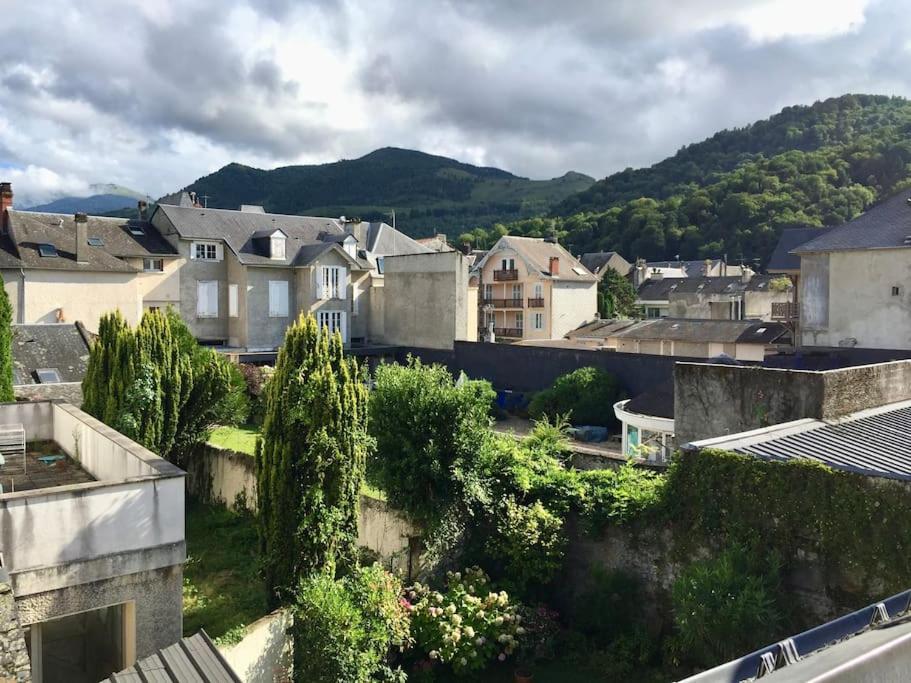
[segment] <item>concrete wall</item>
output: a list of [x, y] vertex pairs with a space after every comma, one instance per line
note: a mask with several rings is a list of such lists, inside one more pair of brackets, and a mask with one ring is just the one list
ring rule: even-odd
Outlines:
[[[803, 256], [801, 260], [800, 292], [801, 342], [804, 346], [838, 347], [844, 345], [882, 349], [911, 349], [911, 278], [911, 261], [908, 249], [886, 249], [882, 250], [862, 250]], [[892, 287], [898, 287], [898, 295], [892, 295]]]
[[[180, 314], [196, 338], [207, 340], [228, 340], [228, 261], [234, 257], [227, 246], [223, 245], [224, 258], [219, 261], [209, 261], [190, 259], [190, 251], [193, 241], [180, 239], [175, 242], [183, 264], [179, 279], [180, 291]], [[197, 291], [198, 281], [218, 281], [218, 309], [216, 317], [197, 317]], [[161, 212], [156, 212], [157, 217]]]
[[31, 679], [30, 672], [31, 668], [24, 637], [8, 576], [4, 570], [0, 567], [0, 682], [7, 683], [28, 683]]
[[814, 371], [686, 363], [679, 363], [675, 369], [675, 425], [678, 443], [722, 436], [803, 418], [832, 419], [854, 412], [899, 401], [911, 399], [911, 360], [823, 371]]
[[[597, 282], [574, 282], [557, 280], [552, 283], [551, 296], [551, 321], [550, 326], [551, 338], [558, 339], [585, 323], [595, 319], [597, 312]], [[568, 268], [568, 263], [563, 266]]]
[[367, 336], [372, 341], [385, 339], [385, 277], [377, 274], [372, 274], [369, 276], [371, 285], [368, 293], [370, 298], [366, 301], [369, 313]]
[[290, 673], [291, 663], [290, 658], [291, 639], [287, 632], [291, 625], [291, 616], [286, 610], [278, 610], [247, 626], [243, 639], [237, 644], [220, 650], [228, 663], [243, 683], [265, 683], [291, 680]]
[[[246, 347], [250, 349], [274, 349], [281, 345], [288, 325], [294, 320], [297, 307], [297, 289], [295, 285], [294, 271], [290, 268], [260, 267], [247, 266], [246, 271], [246, 330], [247, 340]], [[269, 281], [285, 281], [288, 287], [288, 314], [284, 316], [270, 316], [269, 297]]]
[[[177, 258], [163, 258], [163, 271], [159, 273], [153, 272], [141, 272], [137, 275], [137, 288], [144, 306], [158, 306], [177, 305], [180, 297], [180, 273], [185, 259]], [[129, 258], [124, 261], [141, 271], [143, 267], [143, 258]]]
[[97, 331], [100, 317], [114, 309], [119, 309], [129, 324], [136, 324], [142, 315], [142, 298], [139, 290], [137, 274], [40, 270], [27, 270], [24, 288], [22, 323], [58, 323], [58, 309], [62, 309], [63, 321], [69, 322], [82, 321], [90, 331]]

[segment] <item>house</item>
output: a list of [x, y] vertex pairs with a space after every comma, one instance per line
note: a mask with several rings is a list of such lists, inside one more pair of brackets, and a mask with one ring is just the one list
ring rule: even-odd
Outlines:
[[791, 252], [796, 248], [828, 233], [833, 228], [793, 228], [783, 230], [767, 265], [767, 272], [771, 275], [777, 277], [785, 276], [789, 278], [793, 285], [791, 292], [791, 298], [787, 303], [778, 301], [772, 303], [772, 319], [793, 323], [797, 322], [799, 310], [797, 300], [799, 290], [800, 256]]
[[641, 308], [646, 318], [666, 317], [723, 320], [771, 320], [773, 304], [781, 302], [786, 303], [791, 300], [791, 288], [777, 289], [772, 285], [774, 278], [769, 275], [757, 275], [747, 269], [742, 276], [667, 278], [660, 274], [644, 281], [637, 289], [636, 305]]
[[430, 253], [430, 250], [384, 223], [365, 223], [340, 219], [266, 213], [261, 207], [246, 206], [241, 210], [203, 208], [183, 200], [178, 205], [159, 203], [149, 219], [182, 258], [179, 311], [195, 336], [205, 342], [249, 350], [273, 350], [281, 344], [287, 325], [302, 313], [313, 313], [321, 326], [340, 332], [346, 344], [381, 336], [383, 321], [381, 292], [385, 257], [413, 253]]
[[18, 400], [62, 399], [78, 406], [82, 404], [81, 384], [86, 372], [92, 336], [81, 323], [68, 323], [17, 325], [11, 325], [14, 394]]
[[492, 329], [496, 340], [514, 341], [532, 339], [556, 339], [596, 317], [598, 278], [554, 240], [505, 235], [475, 264], [474, 271], [478, 278], [481, 331], [488, 333]]
[[4, 457], [0, 470], [0, 565], [8, 573], [18, 615], [28, 645], [33, 683], [60, 681], [98, 681], [181, 639], [183, 564], [186, 560], [183, 471], [68, 403], [48, 401], [0, 404], [0, 448]]
[[80, 320], [89, 330], [96, 330], [100, 315], [117, 308], [131, 324], [138, 322], [144, 309], [176, 303], [179, 297], [178, 276], [179, 259], [175, 249], [144, 221], [102, 217], [30, 212], [13, 209], [13, 193], [10, 183], [0, 183], [0, 273], [13, 308], [13, 321], [19, 323], [50, 323]]
[[793, 249], [791, 253], [800, 257], [799, 294], [799, 344], [804, 347], [850, 347], [903, 350], [911, 349], [911, 290], [908, 286], [908, 264], [911, 257], [911, 192], [903, 190], [871, 208], [859, 217]]
[[435, 252], [447, 252], [456, 250], [448, 242], [447, 235], [443, 233], [439, 233], [432, 237], [416, 239], [415, 241], [425, 247]]
[[605, 252], [592, 252], [583, 254], [579, 260], [588, 270], [597, 275], [603, 275], [605, 268], [610, 268], [626, 278], [633, 266], [617, 252], [613, 251]]

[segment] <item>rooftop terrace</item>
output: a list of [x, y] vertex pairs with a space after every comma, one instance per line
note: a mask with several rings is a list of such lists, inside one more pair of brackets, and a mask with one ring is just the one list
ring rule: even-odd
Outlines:
[[26, 444], [24, 467], [21, 456], [5, 456], [6, 462], [0, 466], [0, 493], [12, 493], [96, 481], [81, 465], [67, 454], [55, 441], [37, 441]]

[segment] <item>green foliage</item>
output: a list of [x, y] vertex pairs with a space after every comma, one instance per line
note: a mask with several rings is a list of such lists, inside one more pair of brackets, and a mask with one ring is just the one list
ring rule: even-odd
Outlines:
[[13, 389], [12, 337], [11, 325], [12, 321], [12, 308], [6, 289], [0, 286], [0, 325], [0, 401], [10, 402], [15, 400]]
[[113, 426], [117, 425], [121, 419], [124, 398], [135, 377], [136, 367], [135, 341], [131, 330], [119, 311], [115, 311], [102, 316], [99, 322], [98, 334], [91, 348], [85, 377], [82, 384], [83, 398], [82, 409], [108, 425]]
[[619, 638], [633, 631], [635, 626], [639, 625], [642, 617], [644, 597], [641, 583], [637, 578], [620, 571], [608, 571], [600, 567], [595, 567], [592, 572], [590, 583], [576, 598], [574, 613], [574, 626], [591, 639], [592, 643], [599, 647], [607, 647]]
[[308, 577], [301, 582], [293, 609], [294, 680], [309, 683], [365, 683], [376, 679], [386, 667], [386, 659], [391, 648], [402, 648], [409, 642], [409, 623], [407, 611], [400, 601], [401, 586], [397, 579], [377, 565], [358, 568], [349, 576], [337, 580], [325, 572]]
[[476, 567], [448, 574], [446, 590], [440, 592], [418, 583], [407, 593], [412, 609], [412, 633], [416, 647], [432, 659], [451, 665], [456, 674], [465, 675], [482, 670], [496, 660], [504, 661], [515, 652], [525, 631], [521, 616], [505, 591], [496, 592], [484, 572]]
[[557, 378], [551, 387], [535, 394], [529, 405], [529, 413], [532, 418], [538, 419], [544, 416], [552, 418], [563, 415], [567, 416], [575, 425], [598, 425], [610, 427], [616, 424], [613, 408], [614, 403], [623, 398], [625, 394], [619, 382], [610, 374], [602, 370], [591, 367], [584, 367]]
[[612, 268], [607, 267], [604, 271], [598, 285], [598, 311], [601, 318], [629, 318], [635, 314], [637, 294], [630, 280], [623, 276]]
[[456, 383], [445, 367], [434, 365], [426, 366], [412, 357], [406, 366], [392, 364], [379, 366], [376, 371], [375, 386], [370, 399], [370, 430], [376, 441], [376, 452], [370, 463], [370, 480], [386, 492], [391, 505], [406, 512], [418, 521], [432, 524], [438, 522], [455, 502], [464, 500], [467, 490], [475, 484], [471, 474], [477, 470], [477, 461], [490, 438], [489, 414], [495, 395], [488, 382], [461, 379]]
[[779, 292], [785, 292], [793, 288], [793, 284], [790, 278], [785, 275], [773, 278], [769, 282], [769, 287], [770, 291]]
[[673, 585], [671, 593], [676, 631], [672, 648], [682, 660], [706, 668], [749, 652], [781, 635], [778, 631], [783, 619], [777, 606], [779, 565], [774, 556], [759, 561], [740, 546], [734, 546], [722, 552], [716, 557], [696, 562], [686, 567]]
[[266, 414], [256, 460], [261, 545], [266, 583], [276, 604], [302, 579], [320, 572], [350, 571], [357, 563], [358, 498], [371, 439], [366, 434], [367, 392], [363, 374], [354, 359], [344, 357], [341, 336], [318, 329], [314, 317], [302, 316], [288, 329], [266, 392]]
[[654, 513], [663, 500], [665, 494], [666, 478], [651, 471], [637, 467], [630, 461], [617, 470], [593, 470], [579, 472], [577, 475], [585, 490], [584, 504], [582, 511], [589, 530], [593, 533], [600, 533], [610, 524], [627, 523], [644, 518], [646, 514]]

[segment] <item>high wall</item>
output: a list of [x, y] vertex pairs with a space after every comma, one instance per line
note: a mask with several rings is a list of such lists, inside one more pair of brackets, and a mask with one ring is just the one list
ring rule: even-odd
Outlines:
[[904, 360], [874, 365], [868, 365], [823, 371], [815, 371], [689, 363], [679, 363], [675, 369], [675, 426], [678, 443], [722, 436], [803, 418], [832, 419], [857, 411], [899, 401], [911, 399], [911, 361]]
[[22, 323], [59, 323], [58, 310], [66, 322], [81, 321], [90, 331], [97, 332], [100, 316], [117, 308], [130, 324], [137, 324], [142, 314], [142, 301], [138, 284], [138, 273], [113, 273], [36, 270], [31, 269], [26, 271], [23, 295]]
[[5, 571], [0, 567], [0, 681], [5, 682], [28, 683], [31, 678], [30, 673], [31, 669], [22, 628], [9, 579]]

